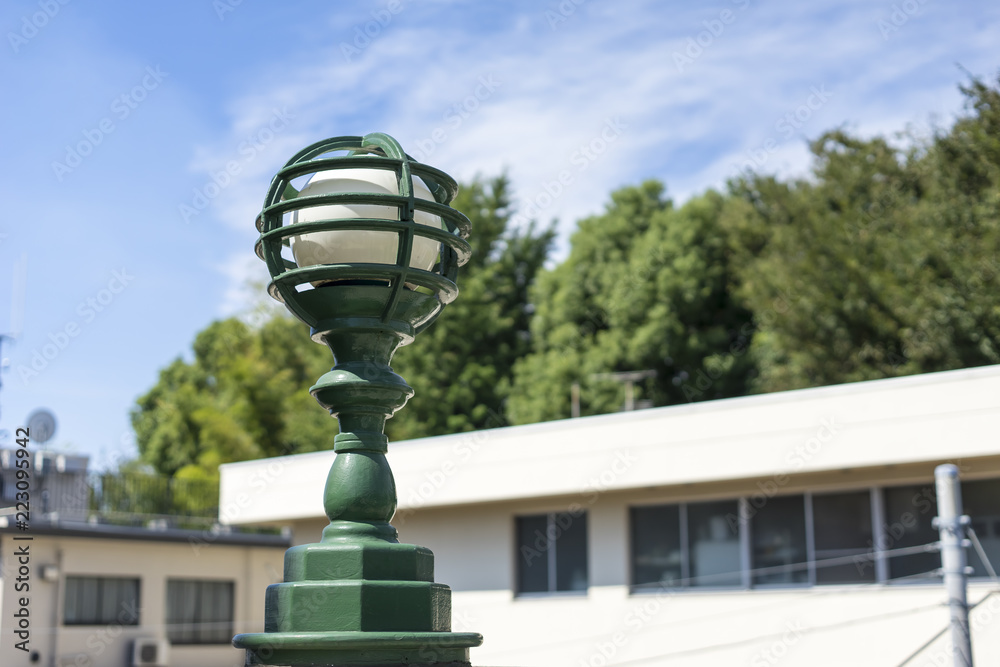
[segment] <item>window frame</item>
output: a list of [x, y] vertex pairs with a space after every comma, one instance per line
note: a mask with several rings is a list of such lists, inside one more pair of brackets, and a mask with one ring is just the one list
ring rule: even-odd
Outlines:
[[[512, 589], [515, 598], [521, 598], [588, 595], [590, 587], [590, 543], [589, 518], [587, 510], [582, 509], [575, 511], [553, 511], [514, 515], [513, 539], [515, 555], [515, 564]], [[558, 565], [557, 546], [559, 538], [548, 538], [557, 528], [556, 517], [563, 514], [572, 516], [574, 522], [582, 520], [585, 533], [583, 556], [586, 574], [586, 586], [582, 589], [572, 589], [558, 590]], [[536, 519], [540, 517], [546, 517], [546, 528], [545, 537], [549, 545], [545, 550], [547, 591], [521, 591], [522, 546], [519, 525], [520, 520]]]
[[[658, 593], [668, 589], [672, 592], [707, 592], [744, 590], [750, 588], [746, 576], [750, 545], [747, 516], [743, 497], [737, 498], [708, 498], [690, 502], [648, 502], [628, 505], [626, 509], [628, 525], [628, 582], [629, 594], [645, 594]], [[738, 571], [740, 583], [734, 584], [692, 585], [693, 577], [692, 573], [689, 507], [693, 505], [725, 502], [734, 502], [738, 524], [737, 537], [739, 544], [740, 570]], [[636, 557], [634, 537], [635, 529], [633, 508], [677, 507], [679, 515], [678, 525], [680, 534], [678, 542], [681, 555], [681, 585], [667, 588], [651, 584], [638, 584], [635, 579], [635, 561]]]
[[[164, 584], [165, 635], [172, 645], [183, 646], [208, 646], [229, 644], [235, 632], [236, 580], [211, 578], [167, 577]], [[171, 603], [170, 586], [172, 584], [197, 584], [197, 597], [194, 607], [197, 612], [205, 609], [205, 605], [201, 603], [201, 597], [204, 593], [204, 584], [224, 584], [229, 586], [230, 594], [228, 617], [228, 628], [216, 639], [207, 640], [201, 639], [177, 639], [172, 633], [192, 625], [196, 633], [201, 630], [201, 626], [224, 622], [218, 621], [196, 619], [192, 621], [171, 622]]]
[[[67, 574], [64, 581], [64, 590], [62, 596], [62, 613], [60, 619], [62, 626], [69, 627], [120, 625], [126, 627], [135, 627], [140, 625], [142, 590], [142, 578], [138, 576], [108, 576], [104, 574]], [[96, 580], [98, 584], [98, 592], [99, 600], [95, 605], [99, 611], [101, 607], [101, 598], [104, 594], [103, 585], [107, 581], [130, 582], [135, 582], [135, 599], [134, 603], [135, 613], [132, 618], [123, 620], [123, 613], [120, 609], [114, 617], [67, 621], [68, 590], [72, 580]]]

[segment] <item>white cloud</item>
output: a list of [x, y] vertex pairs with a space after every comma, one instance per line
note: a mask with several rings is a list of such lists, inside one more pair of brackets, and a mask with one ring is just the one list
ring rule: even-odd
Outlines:
[[[408, 151], [462, 179], [508, 170], [521, 205], [534, 204], [542, 221], [558, 217], [563, 248], [577, 218], [601, 211], [611, 189], [652, 177], [664, 179], [673, 195], [682, 199], [725, 182], [768, 139], [776, 140], [762, 169], [786, 176], [807, 174], [810, 159], [805, 140], [844, 123], [865, 135], [899, 130], [957, 102], [954, 73], [924, 81], [920, 73], [950, 57], [955, 39], [927, 43], [922, 33], [938, 16], [916, 16], [887, 43], [876, 26], [882, 9], [865, 2], [773, 6], [739, 2], [712, 8], [665, 8], [652, 1], [623, 12], [588, 4], [550, 31], [542, 8], [515, 17], [485, 39], [474, 31], [441, 33], [440, 26], [400, 17], [349, 63], [337, 44], [304, 59], [293, 53], [228, 106], [232, 114], [230, 137], [214, 146], [200, 148], [192, 167], [208, 171], [230, 159], [239, 140], [266, 124], [275, 107], [294, 109], [295, 125], [271, 144], [215, 202], [218, 218], [234, 228], [249, 230], [271, 173], [297, 149], [325, 136], [383, 130], [397, 137]], [[777, 129], [782, 118], [805, 105], [816, 86], [833, 92], [790, 135]], [[607, 122], [618, 117], [624, 127], [594, 160], [582, 158], [580, 148], [593, 141], [598, 148]], [[708, 42], [693, 61], [678, 67], [672, 54], [684, 51], [690, 37]], [[735, 17], [720, 33], [704, 36], [724, 8]], [[964, 27], [960, 18], [947, 17], [943, 24], [955, 34]], [[229, 308], [237, 308], [239, 289], [228, 290]], [[246, 272], [229, 269], [230, 280], [242, 280]], [[559, 174], [569, 172], [569, 183], [559, 184]], [[895, 85], [906, 88], [902, 95], [890, 92]]]

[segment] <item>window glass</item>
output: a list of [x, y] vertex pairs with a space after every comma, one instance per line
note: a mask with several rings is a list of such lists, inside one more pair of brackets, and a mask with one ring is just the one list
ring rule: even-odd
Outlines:
[[587, 518], [585, 513], [575, 515], [564, 513], [553, 515], [556, 526], [556, 591], [586, 591], [588, 586], [587, 535]]
[[632, 584], [638, 587], [658, 587], [678, 585], [682, 577], [680, 530], [680, 507], [676, 505], [662, 505], [649, 507], [631, 507], [632, 562], [633, 570]]
[[[933, 483], [923, 484], [888, 488], [884, 489], [885, 509], [886, 515], [882, 528], [883, 534], [880, 546], [885, 551], [922, 545], [939, 541], [938, 531], [931, 524], [937, 513], [936, 496]], [[941, 567], [940, 553], [936, 551], [896, 556], [891, 554], [887, 556], [890, 580], [905, 577], [915, 577], [935, 570]]]
[[547, 553], [551, 545], [547, 530], [548, 520], [547, 515], [534, 516], [517, 518], [518, 553], [517, 557], [518, 567], [518, 592], [543, 592], [549, 590], [548, 575], [548, 560]]
[[517, 577], [518, 593], [524, 593], [586, 590], [588, 585], [587, 536], [587, 517], [585, 512], [573, 513], [555, 513], [521, 517], [516, 518]]
[[783, 584], [808, 582], [808, 572], [804, 565], [807, 561], [804, 496], [772, 496], [754, 512], [751, 521], [752, 553], [752, 566], [755, 571], [753, 578], [754, 584]]
[[738, 501], [694, 503], [687, 505], [690, 573], [692, 586], [737, 586], [741, 584], [741, 567], [738, 510]]
[[[871, 493], [867, 491], [818, 495], [812, 497], [815, 543], [816, 574], [816, 584], [871, 583], [875, 581], [875, 564], [872, 552], [874, 548], [871, 513]], [[850, 562], [834, 565], [823, 565], [822, 560], [850, 558]]]
[[139, 578], [93, 577], [67, 576], [64, 600], [64, 613], [63, 620], [65, 625], [106, 625], [110, 624], [139, 625]]
[[167, 581], [167, 637], [173, 644], [204, 644], [229, 643], [233, 635], [233, 608], [234, 582], [202, 580], [178, 580], [172, 579]]
[[[972, 519], [972, 527], [980, 541], [988, 559], [996, 572], [1000, 572], [1000, 479], [993, 479], [965, 482], [961, 483], [964, 513]], [[967, 551], [968, 562], [974, 569], [974, 577], [988, 576], [988, 572], [976, 550], [971, 546]]]

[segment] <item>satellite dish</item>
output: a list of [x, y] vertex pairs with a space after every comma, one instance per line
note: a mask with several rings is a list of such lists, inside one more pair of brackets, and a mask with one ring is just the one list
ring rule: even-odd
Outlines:
[[56, 420], [54, 414], [45, 409], [37, 409], [29, 415], [27, 422], [30, 440], [35, 443], [40, 444], [44, 443], [51, 439], [55, 432], [56, 428]]

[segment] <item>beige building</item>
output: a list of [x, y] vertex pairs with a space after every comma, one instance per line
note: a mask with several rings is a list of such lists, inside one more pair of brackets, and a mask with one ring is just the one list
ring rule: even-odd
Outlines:
[[[947, 461], [960, 466], [966, 511], [991, 563], [1000, 570], [1000, 367], [988, 367], [631, 412], [394, 443], [388, 453], [398, 488], [399, 508], [393, 521], [403, 541], [429, 546], [436, 555], [436, 579], [453, 587], [454, 629], [482, 632], [485, 644], [472, 652], [473, 665], [603, 666], [608, 665], [940, 665], [945, 663], [947, 615], [936, 550], [934, 467]], [[323, 452], [223, 466], [221, 512], [235, 524], [292, 526], [295, 543], [316, 541], [323, 527], [322, 490], [334, 453]], [[970, 590], [974, 644], [979, 665], [1000, 662], [1000, 596], [980, 556], [970, 551], [969, 559], [976, 572]]]
[[[290, 541], [282, 535], [243, 533], [227, 529], [192, 530], [168, 527], [172, 520], [161, 516], [144, 527], [110, 525], [87, 510], [88, 489], [84, 465], [59, 463], [58, 456], [36, 451], [33, 455], [32, 510], [28, 530], [18, 530], [15, 504], [0, 511], [0, 575], [3, 591], [0, 600], [0, 666], [9, 667], [239, 667], [244, 656], [230, 645], [233, 634], [262, 626], [266, 586], [281, 579], [283, 553]], [[5, 492], [15, 488], [15, 477], [4, 470]], [[43, 513], [41, 502], [43, 491], [50, 507]]]

